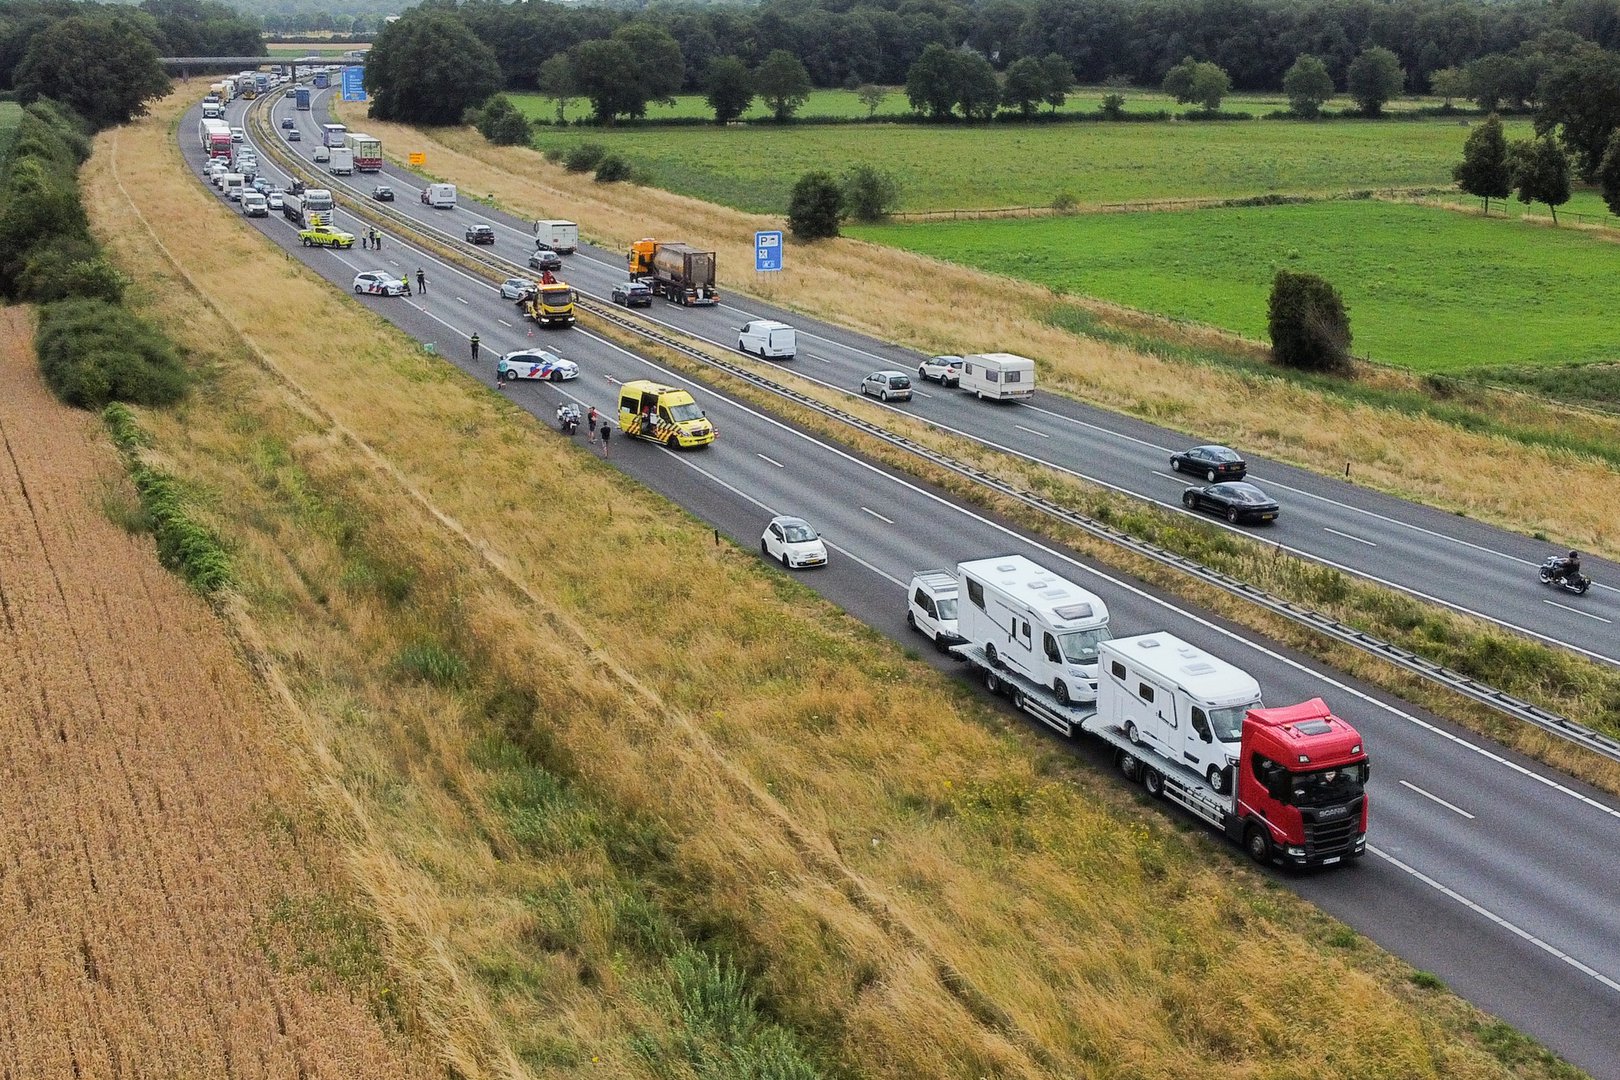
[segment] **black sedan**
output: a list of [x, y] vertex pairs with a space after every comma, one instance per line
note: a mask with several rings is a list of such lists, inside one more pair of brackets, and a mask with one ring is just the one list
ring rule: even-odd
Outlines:
[[497, 238], [491, 226], [485, 225], [468, 226], [464, 233], [466, 242], [477, 245], [494, 244]]
[[1246, 463], [1236, 452], [1227, 447], [1218, 445], [1201, 445], [1171, 456], [1170, 465], [1174, 472], [1187, 472], [1202, 476], [1210, 483], [1225, 480], [1242, 480], [1246, 475]]
[[1255, 485], [1243, 482], [1224, 482], [1209, 485], [1189, 487], [1184, 491], [1182, 502], [1188, 510], [1207, 510], [1221, 515], [1234, 524], [1245, 521], [1271, 522], [1277, 518], [1280, 506]]
[[384, 185], [380, 185], [373, 188], [371, 196], [375, 201], [392, 202], [395, 200], [395, 193], [391, 187]]
[[556, 252], [549, 250], [540, 250], [529, 256], [527, 265], [532, 269], [543, 271], [549, 270], [556, 271], [562, 269], [562, 259]]

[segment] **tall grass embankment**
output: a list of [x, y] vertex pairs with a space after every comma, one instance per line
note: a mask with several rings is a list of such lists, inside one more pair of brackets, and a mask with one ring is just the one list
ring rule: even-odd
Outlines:
[[[1314, 1073], [1324, 1065], [1368, 1077], [1573, 1075], [1521, 1039], [1499, 1050], [1486, 1018], [1238, 865], [1236, 853], [1155, 813], [1143, 816], [1125, 788], [1091, 773], [740, 550], [713, 542], [708, 531], [433, 357], [240, 226], [182, 167], [166, 122], [184, 103], [168, 103], [152, 119], [111, 135], [94, 181], [97, 223], [141, 279], [143, 299], [214, 371], [195, 409], [149, 418], [156, 446], [209, 500], [210, 521], [241, 550], [241, 632], [269, 681], [286, 687], [314, 784], [333, 791], [352, 867], [381, 926], [403, 1013], [463, 1075], [616, 1075], [971, 1077]], [[1332, 1011], [1278, 1009], [1301, 1000], [1334, 1000]]]
[[[1342, 475], [1348, 462], [1358, 483], [1584, 550], [1620, 558], [1620, 533], [1609, 507], [1620, 504], [1620, 474], [1605, 463], [1558, 444], [1565, 430], [1620, 444], [1620, 420], [1553, 406], [1534, 397], [1473, 390], [1458, 398], [1430, 392], [1420, 380], [1392, 371], [1373, 373], [1368, 386], [1345, 394], [1255, 363], [1257, 349], [1242, 350], [1252, 363], [1237, 367], [1211, 362], [1204, 354], [1232, 348], [1227, 338], [1192, 327], [1170, 327], [1137, 312], [1085, 299], [1067, 305], [1118, 336], [1082, 332], [1053, 318], [1054, 295], [1042, 288], [848, 238], [808, 245], [789, 243], [787, 273], [746, 281], [755, 230], [781, 227], [781, 218], [752, 215], [652, 188], [596, 182], [551, 164], [529, 149], [492, 146], [470, 128], [428, 131], [365, 119], [365, 124], [402, 166], [408, 150], [424, 149], [430, 170], [523, 216], [576, 219], [588, 240], [616, 250], [643, 236], [677, 238], [718, 252], [722, 287], [824, 318], [924, 352], [1014, 351], [1039, 359], [1044, 386], [1088, 402], [1187, 432], [1190, 439], [1220, 441], [1330, 475]], [[1503, 415], [1546, 439], [1492, 428]], [[362, 112], [340, 104], [339, 116], [359, 124]]]

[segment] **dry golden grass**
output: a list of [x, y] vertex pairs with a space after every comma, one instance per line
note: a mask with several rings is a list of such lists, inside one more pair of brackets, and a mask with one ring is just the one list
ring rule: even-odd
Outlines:
[[[386, 972], [368, 957], [364, 923], [350, 906], [334, 846], [280, 742], [272, 709], [206, 604], [158, 566], [149, 538], [128, 534], [107, 516], [135, 514], [135, 497], [96, 418], [56, 403], [43, 388], [31, 347], [30, 311], [0, 308], [0, 599], [0, 746], [4, 747], [0, 842], [0, 1074], [21, 1077], [329, 1077], [430, 1075], [424, 1059], [405, 1050], [392, 1022], [372, 1014], [387, 992]], [[297, 957], [341, 952], [355, 958], [344, 980]]]
[[[185, 102], [166, 101], [144, 122], [102, 136], [85, 180], [97, 229], [140, 282], [141, 299], [217, 376], [180, 415], [145, 417], [171, 467], [199, 488], [209, 523], [239, 547], [240, 623], [264, 674], [297, 708], [312, 781], [342, 807], [342, 837], [379, 921], [410, 1019], [465, 1076], [576, 1076], [594, 1061], [607, 1076], [689, 1075], [669, 1059], [686, 1019], [671, 1004], [668, 958], [636, 936], [649, 908], [684, 939], [734, 959], [808, 1054], [848, 1075], [887, 1077], [1283, 1076], [1506, 1077], [1465, 1032], [1478, 1015], [1452, 997], [1410, 987], [1401, 966], [1363, 944], [1327, 949], [1328, 921], [1233, 866], [1235, 854], [1137, 813], [1129, 794], [982, 713], [973, 699], [657, 500], [507, 402], [443, 365], [246, 230], [183, 169], [168, 126]], [[591, 807], [600, 832], [644, 839], [617, 851], [558, 812], [523, 818], [500, 810], [511, 771], [491, 761], [491, 742], [512, 744], [563, 788], [553, 807]], [[468, 667], [441, 685], [403, 675], [400, 658], [428, 646]], [[668, 610], [702, 612], [648, 631], [642, 617], [649, 580]]]
[[[752, 232], [781, 226], [780, 219], [750, 215], [659, 190], [596, 182], [589, 174], [571, 175], [529, 149], [491, 146], [471, 129], [418, 129], [366, 119], [363, 106], [333, 103], [346, 123], [360, 124], [383, 140], [385, 152], [402, 164], [410, 151], [427, 153], [427, 171], [525, 216], [573, 218], [593, 242], [619, 248], [642, 236], [677, 237], [719, 252], [724, 288], [830, 318], [893, 342], [940, 353], [1007, 349], [1041, 359], [1045, 385], [1084, 400], [1330, 474], [1341, 474], [1350, 461], [1358, 482], [1529, 533], [1542, 532], [1561, 542], [1620, 558], [1620, 524], [1609, 508], [1620, 502], [1620, 474], [1603, 464], [1556, 450], [1538, 450], [1498, 437], [1471, 434], [1436, 420], [1337, 401], [1280, 380], [1247, 377], [1216, 368], [1183, 364], [1064, 332], [1041, 320], [1055, 298], [1044, 289], [848, 239], [791, 247], [788, 272], [750, 281]], [[1553, 430], [1568, 428], [1591, 438], [1620, 439], [1620, 421], [1511, 394], [1486, 395], [1484, 408]], [[1226, 335], [1179, 327], [1103, 304], [1084, 305], [1112, 325], [1208, 343], [1230, 344]], [[1368, 372], [1372, 381], [1398, 387], [1413, 385], [1404, 373]], [[1563, 497], [1573, 486], [1584, 494], [1578, 501]]]

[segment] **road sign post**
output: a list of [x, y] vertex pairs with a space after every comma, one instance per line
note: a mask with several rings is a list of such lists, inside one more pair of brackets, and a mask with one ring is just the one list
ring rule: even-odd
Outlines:
[[783, 268], [783, 234], [780, 230], [756, 232], [755, 239], [756, 272], [780, 272]]

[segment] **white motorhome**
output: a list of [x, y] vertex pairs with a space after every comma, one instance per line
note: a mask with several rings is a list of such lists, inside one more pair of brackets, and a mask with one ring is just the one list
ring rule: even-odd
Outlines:
[[421, 201], [435, 208], [455, 208], [457, 204], [457, 189], [454, 184], [442, 183], [432, 183], [422, 190]]
[[979, 399], [988, 398], [999, 400], [1029, 398], [1034, 394], [1036, 377], [1034, 360], [1009, 353], [965, 354], [958, 384], [960, 389], [972, 391]]
[[738, 350], [755, 354], [764, 359], [793, 360], [796, 354], [796, 333], [794, 328], [784, 323], [770, 320], [754, 320], [747, 323], [739, 333]]
[[958, 564], [958, 632], [968, 645], [981, 647], [991, 668], [1004, 667], [1050, 690], [1061, 706], [1094, 700], [1097, 695], [1098, 646], [1109, 638], [1107, 607], [1102, 599], [1020, 555], [1007, 555]]
[[1098, 721], [1120, 728], [1130, 741], [1197, 773], [1218, 793], [1227, 792], [1239, 754], [1244, 718], [1248, 710], [1261, 707], [1260, 686], [1249, 674], [1165, 631], [1101, 642], [1099, 649]]
[[578, 249], [578, 225], [571, 221], [556, 219], [541, 219], [534, 222], [533, 229], [538, 247], [543, 249], [548, 248], [560, 254], [572, 254]]

